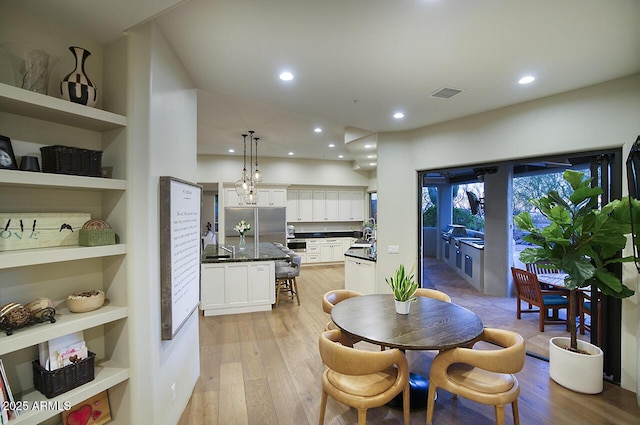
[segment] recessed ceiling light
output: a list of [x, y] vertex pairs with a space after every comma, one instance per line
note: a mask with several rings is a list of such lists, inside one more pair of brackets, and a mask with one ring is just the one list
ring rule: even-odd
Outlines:
[[332, 143], [328, 145], [330, 148], [336, 147], [334, 146], [336, 145]]
[[521, 84], [528, 84], [534, 81], [535, 79], [535, 77], [531, 76], [524, 76], [518, 81], [520, 85]]
[[323, 131], [322, 128], [317, 127], [313, 130], [315, 131], [313, 132], [320, 133]]
[[395, 114], [394, 112], [393, 118], [397, 119], [401, 119], [405, 117], [404, 113], [400, 112], [396, 112]]
[[294, 154], [294, 152], [288, 152], [289, 157], [290, 156], [293, 156]]
[[374, 166], [377, 164], [374, 162], [369, 163], [370, 166]]
[[365, 145], [364, 146], [365, 149], [370, 149], [372, 146], [368, 144], [367, 144]]
[[368, 159], [372, 159], [375, 158], [375, 155], [368, 155], [367, 157]]
[[292, 73], [287, 71], [283, 72], [279, 75], [279, 77], [280, 79], [284, 81], [289, 81], [293, 79], [294, 77]]
[[236, 151], [233, 149], [229, 149], [228, 151], [229, 153], [233, 153]]
[[345, 155], [339, 155], [338, 158], [340, 158], [340, 159], [345, 157], [343, 156]]

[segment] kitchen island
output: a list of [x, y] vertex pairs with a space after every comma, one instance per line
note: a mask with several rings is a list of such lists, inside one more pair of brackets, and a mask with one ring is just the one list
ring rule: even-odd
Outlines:
[[288, 260], [288, 255], [272, 243], [259, 243], [257, 247], [248, 243], [245, 252], [239, 252], [238, 247], [233, 247], [236, 253], [231, 253], [216, 245], [208, 245], [203, 251], [202, 258], [201, 295], [200, 308], [205, 316], [243, 313], [270, 310], [275, 302], [275, 261]]
[[356, 291], [365, 294], [375, 294], [375, 289], [376, 261], [376, 256], [370, 247], [351, 247], [344, 253], [345, 259], [345, 289]]

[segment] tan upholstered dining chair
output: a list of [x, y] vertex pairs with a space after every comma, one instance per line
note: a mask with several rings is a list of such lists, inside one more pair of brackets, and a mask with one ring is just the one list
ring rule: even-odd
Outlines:
[[[337, 289], [325, 293], [322, 300], [322, 307], [324, 312], [330, 315], [333, 308], [336, 304], [346, 299], [357, 296], [361, 296], [362, 294], [356, 291], [343, 289]], [[337, 329], [337, 326], [330, 320], [325, 327], [325, 330]]]
[[[335, 305], [342, 301], [352, 297], [361, 296], [362, 294], [356, 291], [343, 289], [335, 289], [337, 290], [332, 290], [325, 293], [322, 300], [322, 307], [324, 312], [330, 315], [332, 310]], [[354, 343], [355, 343], [361, 340], [354, 337], [343, 332], [341, 343], [344, 345], [352, 347]], [[325, 331], [336, 329], [339, 329], [332, 320], [330, 320], [325, 326]]]
[[322, 394], [319, 419], [319, 425], [324, 425], [324, 420], [328, 396], [339, 402], [357, 409], [358, 415], [358, 425], [366, 425], [366, 414], [368, 409], [386, 404], [402, 392], [404, 425], [409, 425], [409, 367], [405, 356], [399, 349], [393, 349], [382, 351], [370, 351], [360, 350], [345, 346], [339, 342], [342, 338], [342, 332], [338, 329], [322, 333], [319, 340], [319, 351], [323, 362], [327, 367], [322, 376]]
[[495, 406], [496, 425], [505, 425], [505, 405], [511, 403], [513, 412], [514, 424], [519, 425], [518, 400], [520, 390], [518, 380], [514, 374], [522, 370], [525, 360], [525, 344], [522, 336], [514, 332], [504, 330], [485, 328], [482, 333], [474, 342], [487, 341], [504, 348], [492, 349], [454, 348], [440, 352], [435, 358], [431, 365], [429, 381], [430, 381], [427, 402], [427, 425], [431, 425], [433, 418], [436, 389], [441, 388], [457, 396], [458, 395], [472, 401]]
[[430, 298], [437, 299], [441, 301], [447, 302], [451, 302], [450, 296], [443, 292], [438, 290], [425, 288], [418, 288], [415, 294], [416, 296], [420, 296]]

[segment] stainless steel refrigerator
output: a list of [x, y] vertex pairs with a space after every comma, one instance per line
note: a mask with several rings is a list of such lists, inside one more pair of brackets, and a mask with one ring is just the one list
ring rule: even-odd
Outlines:
[[239, 233], [233, 228], [243, 219], [251, 225], [251, 229], [244, 235], [248, 244], [252, 244], [256, 242], [276, 242], [286, 245], [286, 209], [283, 207], [225, 207], [225, 223], [224, 232], [226, 244], [238, 244], [239, 240]]

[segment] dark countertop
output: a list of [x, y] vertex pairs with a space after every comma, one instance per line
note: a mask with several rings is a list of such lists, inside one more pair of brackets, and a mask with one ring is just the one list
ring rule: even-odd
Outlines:
[[[219, 245], [207, 245], [202, 254], [202, 263], [218, 263], [241, 262], [266, 261], [286, 260], [289, 258], [286, 253], [272, 243], [259, 243], [257, 252], [255, 249], [254, 244], [248, 243], [245, 252], [240, 253], [236, 244], [235, 249], [235, 257], [232, 258], [231, 253], [219, 248]], [[230, 245], [224, 245], [228, 247]]]
[[372, 248], [351, 247], [346, 251], [344, 255], [350, 257], [356, 258], [373, 262], [376, 262], [376, 255], [372, 253]]

